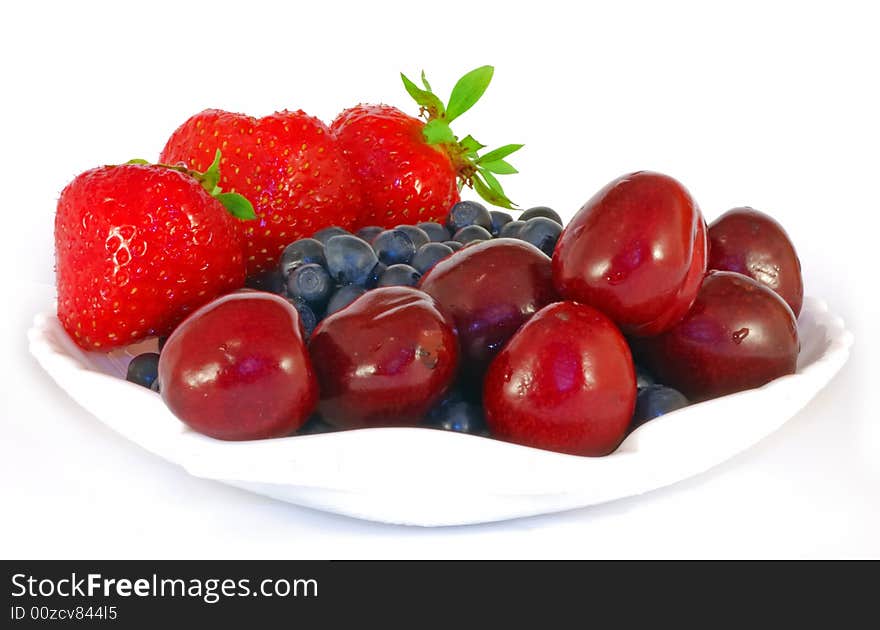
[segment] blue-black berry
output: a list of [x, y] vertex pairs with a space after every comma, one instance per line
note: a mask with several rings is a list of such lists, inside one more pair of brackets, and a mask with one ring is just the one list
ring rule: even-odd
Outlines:
[[366, 292], [364, 289], [355, 285], [347, 285], [340, 288], [331, 296], [326, 309], [325, 317], [345, 308]]
[[445, 227], [438, 223], [434, 222], [424, 222], [417, 224], [417, 227], [425, 232], [432, 242], [441, 242], [449, 240], [451, 236], [450, 232]]
[[349, 231], [337, 226], [332, 226], [318, 231], [313, 234], [312, 238], [326, 245], [330, 238], [340, 235], [350, 235]]
[[297, 431], [297, 435], [312, 435], [336, 431], [336, 428], [325, 421], [323, 419], [320, 415], [316, 413], [310, 417], [302, 427]]
[[466, 245], [471, 242], [483, 240], [490, 240], [492, 237], [491, 233], [484, 227], [476, 225], [472, 225], [459, 229], [454, 235], [452, 239]]
[[525, 222], [520, 220], [514, 220], [502, 227], [498, 235], [499, 238], [519, 238], [520, 229], [525, 225]]
[[380, 233], [386, 229], [380, 226], [366, 226], [359, 229], [355, 234], [356, 236], [369, 243]]
[[288, 301], [295, 307], [299, 314], [300, 324], [301, 324], [304, 337], [307, 340], [311, 335], [318, 323], [318, 318], [314, 310], [310, 305], [303, 300], [298, 298], [288, 298]]
[[374, 267], [378, 261], [376, 254], [371, 246], [361, 239], [353, 235], [346, 234], [330, 237], [325, 246], [325, 254], [327, 262], [327, 269], [333, 279], [338, 283], [342, 285], [352, 284], [362, 286], [366, 284]]
[[459, 251], [463, 246], [461, 242], [450, 240], [448, 241], [444, 241], [443, 244], [450, 248], [454, 252]]
[[409, 264], [417, 249], [411, 237], [406, 231], [399, 229], [393, 229], [391, 230], [386, 230], [377, 235], [372, 242], [372, 246], [379, 260], [386, 265], [403, 264]]
[[547, 218], [557, 223], [562, 226], [563, 222], [558, 213], [548, 207], [539, 206], [531, 208], [523, 212], [520, 216], [520, 220], [524, 221], [524, 222], [537, 217], [542, 217]]
[[492, 220], [489, 211], [480, 203], [472, 201], [462, 201], [455, 204], [451, 209], [447, 217], [446, 226], [453, 235], [459, 230], [466, 227], [476, 225], [482, 227], [488, 231], [492, 229]]
[[291, 271], [286, 284], [286, 292], [289, 297], [304, 300], [316, 313], [322, 311], [334, 290], [335, 286], [328, 272], [318, 264], [311, 263], [298, 266]]
[[490, 231], [493, 237], [497, 237], [504, 226], [514, 220], [511, 215], [505, 212], [494, 210], [490, 211], [491, 221], [491, 229]]
[[286, 246], [280, 258], [279, 267], [280, 274], [286, 279], [292, 269], [299, 265], [312, 263], [326, 266], [325, 248], [321, 242], [315, 239], [307, 238], [293, 242]]
[[557, 242], [562, 230], [562, 225], [548, 218], [544, 217], [537, 217], [527, 220], [519, 231], [519, 239], [530, 243], [535, 246], [549, 256], [552, 256]]
[[685, 396], [675, 389], [661, 385], [655, 384], [639, 389], [631, 428], [635, 428], [648, 421], [670, 412], [687, 406], [689, 402]]
[[403, 286], [416, 286], [421, 278], [421, 274], [415, 269], [409, 265], [403, 264], [389, 265], [379, 279], [376, 287]]
[[364, 286], [368, 289], [375, 288], [377, 285], [379, 280], [384, 272], [387, 268], [387, 265], [386, 265], [380, 261], [375, 266], [371, 272], [369, 278]]
[[398, 225], [394, 229], [404, 231], [411, 239], [417, 251], [422, 246], [431, 241], [429, 235], [423, 230], [416, 226], [408, 225]]
[[158, 375], [158, 371], [159, 353], [144, 353], [138, 355], [131, 359], [127, 368], [126, 379], [130, 382], [140, 385], [147, 388], [151, 388]]
[[425, 424], [431, 427], [452, 431], [477, 435], [489, 435], [482, 408], [476, 404], [462, 400], [456, 401], [445, 401], [433, 409], [429, 414]]
[[411, 266], [422, 275], [428, 272], [435, 264], [453, 253], [453, 249], [442, 243], [434, 243], [432, 242], [424, 245], [417, 251], [411, 262]]

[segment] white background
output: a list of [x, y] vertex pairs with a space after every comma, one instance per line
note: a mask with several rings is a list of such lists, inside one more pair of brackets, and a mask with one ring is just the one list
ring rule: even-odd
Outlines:
[[[419, 557], [880, 557], [880, 416], [877, 412], [878, 233], [880, 145], [880, 21], [870, 3], [602, 3], [598, 7], [569, 2], [315, 3], [207, 3], [6, 3], [0, 10], [2, 237], [3, 275], [11, 283], [2, 308], [3, 360], [0, 441], [0, 557], [264, 557], [268, 558]], [[338, 111], [359, 101], [381, 101], [412, 109], [397, 75], [426, 69], [436, 90], [446, 93], [460, 74], [486, 62], [496, 66], [495, 80], [480, 105], [457, 121], [456, 130], [492, 145], [522, 141], [528, 146], [513, 160], [522, 173], [504, 180], [510, 196], [523, 205], [551, 205], [569, 217], [597, 189], [621, 173], [646, 168], [669, 173], [687, 185], [710, 221], [729, 207], [747, 204], [771, 213], [786, 226], [801, 255], [808, 294], [824, 297], [857, 336], [853, 356], [839, 376], [811, 405], [763, 443], [705, 475], [645, 496], [581, 510], [496, 524], [431, 530], [366, 523], [295, 507], [194, 478], [120, 438], [81, 410], [42, 373], [26, 352], [25, 332], [34, 313], [51, 303], [53, 279], [52, 226], [55, 200], [62, 187], [81, 170], [134, 157], [155, 159], [170, 132], [191, 114], [209, 106], [261, 115], [277, 109], [302, 109], [329, 122]]]

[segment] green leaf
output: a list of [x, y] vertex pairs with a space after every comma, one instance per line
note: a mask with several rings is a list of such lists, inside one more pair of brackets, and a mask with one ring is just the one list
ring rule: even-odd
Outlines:
[[513, 174], [518, 173], [518, 170], [510, 164], [504, 160], [496, 160], [489, 162], [481, 162], [479, 163], [482, 168], [493, 173], [500, 174]]
[[143, 159], [137, 158], [128, 161], [124, 164], [133, 165], [148, 165], [151, 163], [148, 161]]
[[434, 119], [427, 122], [423, 130], [423, 134], [427, 143], [431, 145], [453, 143], [455, 142], [455, 137], [450, 127], [444, 120], [438, 119]]
[[480, 157], [478, 163], [482, 164], [488, 162], [494, 162], [502, 159], [523, 148], [524, 144], [508, 144], [491, 151]]
[[473, 180], [473, 186], [475, 190], [481, 198], [493, 205], [510, 209], [513, 209], [510, 202], [493, 191], [476, 175]]
[[486, 90], [493, 76], [494, 68], [487, 65], [476, 69], [466, 74], [457, 82], [452, 91], [446, 111], [447, 121], [451, 122], [469, 109], [476, 103]]
[[469, 155], [473, 156], [481, 149], [486, 147], [470, 135], [468, 135], [458, 143], [465, 151]]
[[256, 219], [256, 215], [254, 211], [253, 206], [249, 200], [240, 194], [232, 192], [226, 193], [218, 193], [215, 197], [227, 210], [233, 216], [239, 219], [246, 220]]
[[207, 170], [201, 174], [200, 180], [204, 188], [211, 194], [215, 196], [220, 192], [218, 185], [220, 178], [220, 172], [219, 168], [221, 159], [221, 151], [217, 148], [213, 161]]
[[497, 179], [489, 172], [482, 169], [473, 177], [473, 183], [475, 191], [485, 200], [490, 203], [497, 206], [512, 210], [516, 210], [516, 205], [507, 197]]
[[437, 117], [442, 116], [445, 111], [442, 101], [434, 94], [430, 90], [426, 91], [421, 89], [405, 76], [401, 73], [401, 78], [407, 91], [413, 99], [433, 117]]
[[432, 89], [426, 77], [425, 71], [423, 70], [422, 69], [421, 76], [421, 80], [423, 85], [428, 92], [432, 92]]
[[503, 189], [500, 183], [491, 172], [488, 171], [483, 168], [478, 169], [478, 171], [483, 177], [490, 188], [498, 193], [503, 195], [504, 193]]

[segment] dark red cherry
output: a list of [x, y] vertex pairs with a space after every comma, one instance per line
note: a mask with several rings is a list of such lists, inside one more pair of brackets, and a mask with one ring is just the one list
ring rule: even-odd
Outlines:
[[244, 291], [216, 299], [193, 313], [173, 332], [164, 345], [159, 362], [160, 391], [165, 402], [175, 415], [196, 431], [224, 440], [249, 440], [289, 435], [303, 425], [315, 407], [318, 397], [317, 384], [303, 338], [297, 310], [286, 299], [264, 292]]
[[520, 326], [539, 310], [557, 298], [553, 288], [550, 258], [534, 246], [519, 240], [501, 238], [470, 245], [439, 262], [421, 279], [420, 288], [435, 298], [442, 309], [452, 317], [458, 332], [463, 358], [468, 364], [469, 371], [476, 377], [481, 376], [488, 363]]
[[803, 301], [803, 284], [800, 262], [794, 247], [786, 232], [780, 224], [770, 216], [748, 207], [731, 209], [709, 225], [709, 269], [737, 272], [748, 276], [778, 293], [790, 306], [796, 317], [800, 314]]
[[517, 443], [571, 454], [596, 456], [608, 454], [616, 448], [625, 435], [633, 413], [637, 390], [633, 363], [628, 345], [622, 334], [610, 319], [594, 308], [572, 302], [559, 302], [543, 308], [519, 330], [491, 363], [484, 382], [483, 397], [487, 422], [493, 435]]
[[760, 386], [795, 371], [799, 349], [797, 325], [792, 311], [779, 295], [754, 280], [738, 273], [713, 271], [706, 276], [692, 308], [683, 320], [670, 330], [656, 337], [636, 341], [637, 351], [659, 382], [679, 390], [692, 400], [703, 400]]
[[410, 287], [397, 286], [373, 289], [357, 299], [350, 306], [327, 317], [314, 331], [309, 346], [321, 390], [320, 412], [324, 420], [340, 428], [352, 428], [418, 424], [433, 405], [447, 392], [455, 377], [458, 364], [458, 346], [453, 326], [428, 294]]
[[624, 176], [610, 183], [585, 204], [563, 231], [553, 255], [553, 270], [556, 289], [562, 297], [594, 306], [609, 316], [628, 334], [642, 336], [654, 335], [668, 329], [680, 320], [693, 302], [706, 268], [706, 228], [700, 210], [686, 189], [676, 180], [661, 174], [642, 171]]

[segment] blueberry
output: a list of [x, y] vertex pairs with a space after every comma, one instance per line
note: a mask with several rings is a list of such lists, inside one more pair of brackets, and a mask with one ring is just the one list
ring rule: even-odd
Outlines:
[[499, 238], [519, 238], [520, 229], [525, 225], [525, 222], [520, 220], [514, 220], [502, 227], [498, 235]]
[[316, 413], [310, 417], [302, 427], [297, 431], [297, 435], [308, 435], [325, 433], [334, 431], [337, 429], [325, 421], [323, 419], [320, 415]]
[[423, 222], [425, 223], [420, 223], [416, 226], [426, 233], [431, 241], [432, 242], [443, 242], [450, 239], [451, 235], [445, 227], [435, 222]]
[[416, 253], [411, 262], [411, 266], [422, 275], [426, 273], [438, 262], [453, 253], [452, 249], [443, 243], [429, 243], [422, 246]]
[[397, 225], [394, 230], [402, 230], [408, 235], [409, 235], [417, 251], [422, 246], [431, 241], [429, 235], [423, 230], [416, 226], [408, 225]]
[[287, 245], [282, 253], [279, 264], [279, 271], [282, 277], [286, 279], [292, 269], [299, 265], [312, 263], [326, 266], [325, 248], [323, 244], [317, 240], [310, 238], [306, 238], [294, 242]]
[[387, 265], [386, 265], [380, 261], [376, 265], [371, 272], [369, 277], [364, 287], [368, 289], [375, 288], [377, 285], [380, 278], [387, 268]]
[[421, 274], [411, 266], [403, 264], [389, 265], [377, 283], [377, 287], [402, 286], [416, 286], [421, 278]]
[[463, 246], [461, 242], [455, 241], [449, 240], [451, 241], [444, 241], [443, 244], [450, 248], [454, 252], [459, 251]]
[[454, 403], [462, 402], [468, 400], [465, 394], [464, 389], [459, 382], [450, 389], [440, 401], [431, 408], [427, 415], [427, 420], [433, 420], [441, 414], [444, 408]]
[[288, 296], [295, 299], [299, 299], [307, 303], [316, 313], [322, 311], [335, 287], [329, 274], [321, 265], [311, 263], [298, 266], [291, 271], [286, 284], [286, 291]]
[[368, 280], [371, 272], [378, 261], [376, 254], [370, 245], [354, 235], [347, 234], [330, 237], [325, 246], [325, 252], [327, 263], [327, 269], [334, 280], [342, 285], [352, 284], [363, 286]]
[[405, 231], [398, 229], [386, 230], [375, 237], [372, 243], [373, 249], [381, 262], [387, 265], [401, 264], [408, 264], [411, 260], [417, 249], [410, 235]]
[[433, 409], [429, 414], [425, 424], [431, 427], [458, 432], [479, 435], [488, 435], [487, 429], [482, 408], [476, 404], [462, 400], [456, 401], [445, 401]]
[[325, 317], [345, 308], [366, 292], [363, 288], [353, 285], [347, 285], [340, 288], [331, 296], [326, 309]]
[[284, 286], [284, 280], [280, 271], [276, 269], [272, 269], [250, 276], [246, 278], [244, 286], [253, 289], [277, 294], [281, 292]]
[[635, 366], [637, 385], [639, 389], [645, 388], [656, 383], [653, 377], [645, 368], [640, 365], [636, 364]]
[[455, 232], [453, 239], [464, 245], [474, 241], [485, 240], [490, 240], [492, 237], [491, 233], [485, 228], [477, 225], [473, 225], [464, 227]]
[[144, 353], [136, 356], [129, 362], [126, 375], [126, 380], [144, 387], [150, 388], [158, 376], [158, 371], [159, 353]]
[[512, 216], [505, 212], [493, 210], [494, 211], [490, 211], [491, 223], [491, 233], [493, 237], [497, 237], [504, 226], [513, 221]]
[[492, 219], [490, 213], [482, 204], [472, 201], [461, 201], [453, 206], [448, 215], [446, 222], [446, 226], [452, 235], [462, 228], [474, 225], [482, 227], [488, 231], [492, 229]]
[[158, 393], [161, 391], [160, 388], [160, 382], [158, 378], [156, 378], [150, 386], [151, 391]]
[[533, 218], [540, 217], [548, 218], [562, 226], [563, 222], [560, 216], [555, 211], [548, 207], [539, 206], [539, 207], [530, 208], [522, 213], [519, 220], [527, 221]]
[[326, 245], [330, 238], [340, 235], [350, 235], [349, 231], [337, 226], [332, 226], [315, 232], [312, 236], [313, 239], [317, 240], [326, 246]]
[[369, 243], [380, 233], [386, 229], [380, 226], [366, 226], [361, 228], [357, 231], [355, 235], [365, 241]]
[[636, 402], [631, 428], [635, 428], [648, 421], [670, 412], [687, 406], [689, 403], [685, 396], [676, 390], [662, 385], [653, 384], [643, 388], [639, 389]]
[[314, 310], [304, 300], [297, 298], [288, 298], [288, 300], [298, 311], [304, 338], [307, 340], [311, 335], [318, 323], [318, 318]]
[[562, 230], [561, 224], [557, 223], [550, 219], [545, 217], [537, 217], [528, 220], [519, 230], [519, 239], [530, 243], [535, 246], [549, 256], [552, 256], [557, 242]]

